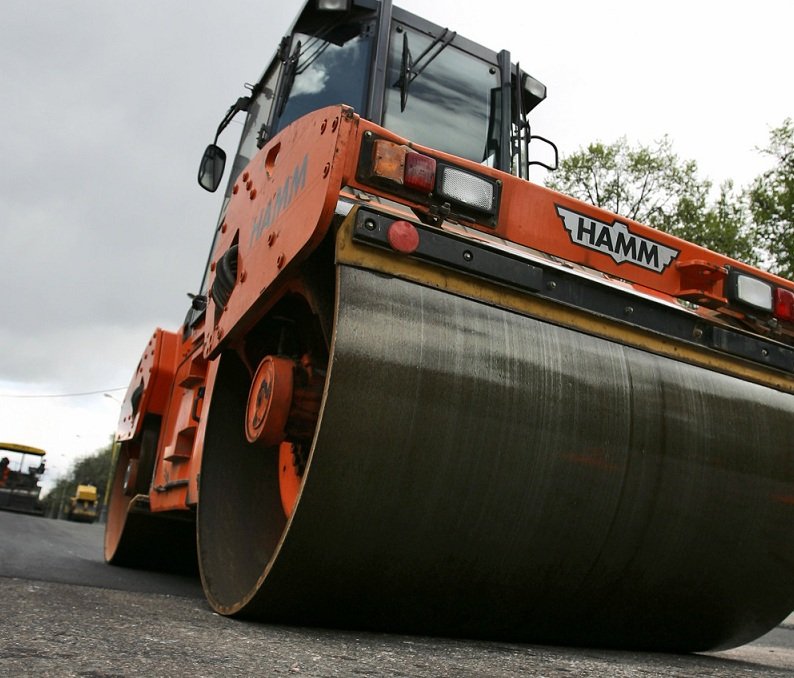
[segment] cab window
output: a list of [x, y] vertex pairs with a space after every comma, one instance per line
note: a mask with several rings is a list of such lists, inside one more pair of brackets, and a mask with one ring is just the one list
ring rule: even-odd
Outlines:
[[[395, 23], [391, 36], [384, 107], [384, 127], [414, 142], [475, 161], [492, 164], [498, 156], [498, 110], [499, 72], [496, 64], [489, 63], [456, 47], [453, 43], [445, 45], [443, 35], [435, 45], [432, 37], [400, 23]], [[410, 64], [410, 74], [406, 83], [406, 63]]]
[[343, 104], [351, 106], [360, 114], [364, 113], [372, 42], [371, 21], [353, 21], [322, 28], [315, 34], [297, 32], [293, 35], [289, 62], [284, 68], [281, 97], [286, 96], [281, 110], [275, 112], [278, 117], [274, 133], [306, 114], [330, 105]]

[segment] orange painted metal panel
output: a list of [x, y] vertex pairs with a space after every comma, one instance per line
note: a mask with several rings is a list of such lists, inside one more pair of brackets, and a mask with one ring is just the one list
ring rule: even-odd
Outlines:
[[188, 488], [190, 481], [198, 475], [201, 461], [197, 462], [196, 447], [198, 428], [203, 410], [207, 364], [202, 353], [202, 342], [194, 341], [188, 346], [191, 350], [176, 369], [167, 411], [162, 421], [156, 464], [149, 500], [152, 511], [183, 509], [188, 506]]
[[158, 328], [149, 341], [129, 386], [122, 405], [116, 439], [121, 441], [129, 440], [139, 433], [144, 415], [150, 413], [161, 415], [165, 414], [178, 359], [179, 339], [178, 335]]
[[[368, 132], [379, 138], [406, 145], [418, 152], [500, 182], [500, 210], [495, 228], [463, 217], [458, 218], [464, 225], [553, 257], [593, 269], [639, 286], [645, 291], [692, 302], [731, 314], [736, 312], [727, 309], [724, 286], [728, 267], [739, 269], [779, 287], [794, 290], [794, 283], [694, 244], [528, 181], [470, 161], [415, 144], [367, 121], [360, 121], [356, 141], [360, 146], [363, 135]], [[390, 194], [384, 186], [362, 182], [356, 177], [358, 153], [348, 155], [345, 181], [349, 186], [388, 198]], [[398, 201], [420, 212], [429, 212], [418, 196], [416, 203], [401, 196]]]
[[351, 129], [358, 120], [349, 108], [338, 106], [324, 109], [308, 115], [291, 125], [260, 150], [237, 180], [221, 229], [221, 235], [212, 258], [213, 267], [212, 286], [219, 259], [236, 244], [238, 248], [236, 283], [225, 307], [221, 310], [211, 298], [207, 310], [208, 323], [213, 325], [206, 342], [205, 355], [214, 356], [222, 345], [242, 335], [257, 320], [273, 297], [272, 291], [324, 236], [338, 198], [341, 174], [336, 158], [348, 159], [346, 148]]

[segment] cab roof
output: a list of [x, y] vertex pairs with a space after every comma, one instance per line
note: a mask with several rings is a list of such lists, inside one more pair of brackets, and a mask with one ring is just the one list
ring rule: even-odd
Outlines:
[[10, 451], [28, 455], [33, 455], [43, 457], [46, 453], [43, 449], [37, 448], [20, 444], [0, 442], [0, 450]]

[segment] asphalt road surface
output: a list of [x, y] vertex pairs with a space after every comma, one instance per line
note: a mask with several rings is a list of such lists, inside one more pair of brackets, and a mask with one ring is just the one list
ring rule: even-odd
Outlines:
[[75, 676], [95, 678], [146, 676], [387, 676], [424, 677], [551, 676], [794, 676], [794, 616], [756, 642], [731, 651], [696, 655], [675, 655], [566, 648], [276, 626], [228, 619], [212, 612], [204, 601], [198, 579], [122, 569], [105, 565], [101, 557], [102, 527], [0, 512], [0, 676]]

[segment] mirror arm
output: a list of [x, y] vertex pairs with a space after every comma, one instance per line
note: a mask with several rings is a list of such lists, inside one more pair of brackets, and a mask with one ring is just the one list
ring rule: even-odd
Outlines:
[[220, 135], [225, 129], [237, 113], [241, 111], [247, 111], [250, 105], [251, 99], [250, 95], [239, 98], [229, 109], [221, 121], [217, 130], [213, 143], [216, 144]]

